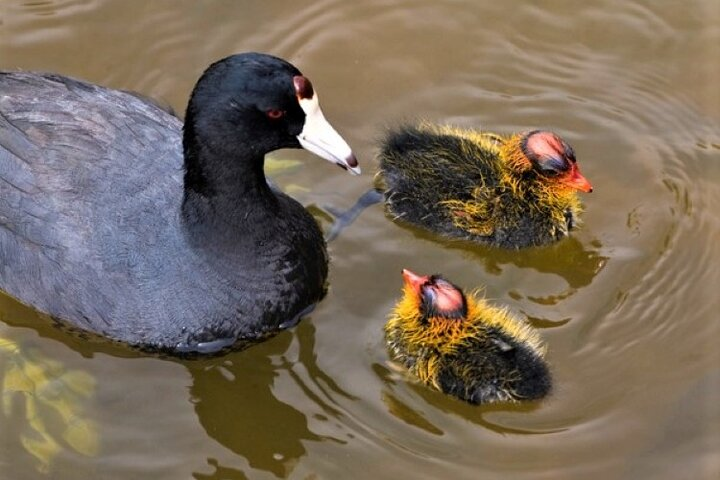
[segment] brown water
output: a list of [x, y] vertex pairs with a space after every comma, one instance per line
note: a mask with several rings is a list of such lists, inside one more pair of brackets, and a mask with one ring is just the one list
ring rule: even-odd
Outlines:
[[[313, 478], [720, 479], [720, 267], [720, 1], [672, 2], [376, 1], [263, 2], [4, 0], [0, 6], [0, 68], [49, 70], [163, 98], [180, 111], [196, 78], [208, 63], [233, 52], [255, 50], [281, 55], [299, 66], [319, 90], [325, 113], [356, 151], [366, 174], [354, 178], [301, 150], [276, 152], [273, 157], [301, 159], [304, 166], [275, 179], [306, 205], [347, 207], [373, 183], [375, 140], [384, 127], [415, 117], [506, 132], [535, 127], [550, 127], [574, 144], [582, 170], [596, 188], [585, 200], [584, 229], [556, 246], [517, 253], [444, 244], [389, 222], [378, 205], [369, 209], [331, 245], [331, 292], [318, 309], [295, 329], [248, 350], [211, 360], [180, 362], [144, 357], [66, 335], [32, 312], [4, 297], [0, 301], [0, 375], [3, 391], [0, 418], [0, 476], [4, 479], [174, 479]], [[402, 266], [422, 272], [441, 272], [466, 287], [485, 285], [488, 296], [526, 314], [547, 341], [556, 387], [553, 397], [533, 407], [470, 407], [410, 382], [388, 365], [381, 327], [400, 290]]]

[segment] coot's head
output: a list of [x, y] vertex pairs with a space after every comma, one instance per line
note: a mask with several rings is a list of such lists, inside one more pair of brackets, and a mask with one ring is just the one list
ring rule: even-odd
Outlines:
[[277, 57], [256, 53], [245, 53], [231, 56], [212, 64], [199, 79], [190, 98], [185, 119], [184, 146], [186, 157], [197, 155], [200, 151], [224, 157], [241, 157], [261, 158], [264, 154], [280, 148], [304, 148], [356, 174], [361, 173], [358, 163], [349, 146], [325, 119], [318, 102], [318, 96], [310, 80], [291, 64]]
[[584, 176], [579, 172], [573, 148], [553, 132], [537, 130], [525, 134], [521, 143], [522, 152], [527, 158], [535, 171], [550, 183], [555, 183], [569, 188], [586, 192], [592, 192], [592, 186]]

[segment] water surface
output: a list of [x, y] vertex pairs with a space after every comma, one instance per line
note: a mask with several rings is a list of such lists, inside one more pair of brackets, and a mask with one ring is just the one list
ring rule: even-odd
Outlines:
[[[331, 290], [324, 303], [298, 327], [254, 348], [209, 360], [182, 362], [139, 356], [116, 347], [91, 343], [59, 331], [45, 318], [3, 296], [0, 300], [0, 374], [3, 390], [0, 417], [0, 465], [4, 478], [200, 479], [313, 478], [715, 479], [720, 477], [720, 299], [720, 241], [720, 3], [713, 0], [688, 2], [577, 2], [379, 1], [257, 2], [64, 0], [6, 1], [0, 7], [0, 68], [53, 71], [158, 97], [182, 112], [195, 79], [210, 62], [233, 52], [253, 50], [277, 54], [295, 63], [315, 83], [326, 115], [354, 148], [366, 174], [354, 178], [303, 151], [280, 151], [274, 158], [302, 160], [302, 167], [276, 176], [276, 181], [307, 206], [346, 208], [373, 183], [375, 142], [385, 127], [416, 118], [504, 132], [551, 127], [573, 145], [582, 169], [596, 190], [585, 197], [584, 227], [572, 237], [550, 247], [515, 253], [440, 242], [416, 230], [392, 224], [378, 205], [370, 208], [331, 245]], [[400, 293], [400, 268], [441, 273], [468, 289], [483, 285], [490, 298], [528, 316], [546, 341], [557, 388], [551, 398], [534, 406], [470, 407], [413, 383], [389, 365], [382, 339], [383, 321]]]

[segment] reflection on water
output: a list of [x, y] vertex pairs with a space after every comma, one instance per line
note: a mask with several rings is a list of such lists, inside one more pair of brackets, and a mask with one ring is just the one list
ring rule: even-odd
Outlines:
[[574, 236], [568, 237], [555, 244], [543, 247], [536, 247], [518, 251], [499, 249], [465, 242], [449, 241], [410, 227], [404, 227], [413, 230], [418, 237], [433, 240], [447, 248], [460, 250], [470, 256], [473, 260], [483, 264], [488, 273], [495, 275], [501, 275], [503, 271], [502, 265], [510, 264], [520, 268], [531, 269], [541, 273], [547, 273], [559, 276], [565, 280], [570, 288], [576, 290], [590, 284], [595, 276], [601, 271], [609, 257], [601, 255], [602, 245], [599, 240], [590, 241], [586, 246]]
[[[310, 429], [305, 414], [289, 404], [278, 399], [273, 392], [274, 381], [281, 372], [289, 375], [306, 395], [322, 408], [324, 415], [334, 417], [338, 415], [337, 409], [320, 396], [326, 388], [349, 398], [330, 377], [320, 370], [314, 359], [314, 330], [306, 321], [299, 329], [297, 337], [299, 344], [298, 361], [293, 363], [283, 356], [272, 359], [260, 344], [236, 363], [230, 358], [186, 363], [193, 379], [193, 383], [190, 389], [191, 398], [200, 421], [208, 435], [238, 454], [246, 458], [251, 467], [270, 472], [281, 478], [289, 476], [297, 463], [306, 453], [305, 442], [331, 441], [345, 443], [339, 439], [314, 433]], [[295, 372], [303, 368], [314, 383], [313, 387], [303, 384], [302, 378]], [[226, 475], [229, 470], [218, 465], [217, 475]], [[225, 478], [199, 476], [196, 478]], [[287, 340], [291, 339], [289, 335], [282, 335]]]
[[[315, 213], [330, 228], [327, 204], [344, 210], [372, 186], [376, 141], [385, 127], [419, 119], [502, 132], [548, 127], [568, 139], [597, 191], [584, 197], [583, 227], [555, 245], [515, 253], [442, 240], [389, 221], [378, 204], [366, 210], [329, 245], [332, 260], [330, 293], [308, 320], [271, 341], [218, 359], [180, 362], [149, 358], [59, 331], [46, 319], [0, 296], [0, 317], [4, 324], [0, 366], [17, 380], [24, 364], [45, 373], [56, 399], [78, 390], [62, 373], [85, 372], [96, 382], [93, 394], [72, 396], [73, 415], [97, 423], [100, 453], [77, 454], [63, 437], [66, 414], [9, 382], [2, 397], [11, 399], [10, 416], [0, 415], [3, 475], [14, 479], [37, 478], [38, 458], [29, 454], [20, 436], [42, 439], [44, 430], [64, 449], [48, 464], [48, 478], [158, 479], [329, 478], [391, 478], [716, 479], [720, 474], [718, 351], [720, 260], [720, 98], [717, 87], [720, 4], [713, 0], [689, 2], [632, 2], [600, 0], [591, 4], [412, 0], [407, 2], [322, 0], [288, 10], [286, 2], [211, 2], [199, 9], [195, 1], [127, 3], [108, 0], [6, 1], [0, 19], [0, 68], [50, 70], [162, 98], [181, 112], [195, 78], [209, 62], [235, 51], [257, 50], [282, 55], [301, 67], [321, 93], [325, 113], [354, 148], [367, 174], [352, 179], [299, 151], [278, 152], [284, 173], [276, 181]], [[387, 367], [381, 328], [399, 293], [401, 267], [441, 272], [468, 289], [484, 285], [489, 298], [524, 313], [542, 332], [557, 389], [548, 400], [536, 405], [476, 408], [415, 384]], [[29, 423], [25, 406], [34, 402], [44, 423], [36, 429]]]
[[401, 399], [402, 393], [396, 393], [394, 387], [398, 382], [407, 382], [413, 392], [433, 408], [449, 414], [454, 414], [492, 431], [501, 434], [527, 435], [549, 433], [558, 430], [538, 430], [518, 428], [488, 421], [484, 418], [486, 413], [501, 411], [522, 413], [531, 412], [540, 407], [540, 402], [533, 402], [517, 404], [495, 404], [478, 406], [465, 403], [456, 399], [450, 398], [439, 392], [427, 388], [403, 372], [391, 370], [397, 367], [393, 364], [390, 368], [380, 364], [373, 364], [373, 370], [382, 379], [386, 386], [382, 394], [382, 400], [391, 414], [408, 424], [421, 429], [433, 435], [443, 436], [441, 425], [435, 425], [423, 416], [422, 412], [416, 406], [412, 406]]
[[[190, 369], [194, 380], [190, 392], [200, 422], [210, 436], [234, 452], [246, 458], [251, 467], [271, 472], [280, 477], [287, 477], [292, 471], [295, 463], [307, 453], [302, 441], [319, 441], [323, 439], [309, 430], [306, 417], [295, 408], [277, 399], [272, 392], [273, 379], [278, 375], [268, 357], [264, 362], [252, 362], [252, 371], [240, 364], [239, 369], [227, 364], [197, 367], [191, 365]], [[241, 401], [251, 396], [252, 404]]]
[[213, 473], [207, 474], [193, 472], [193, 478], [200, 480], [245, 480], [249, 478], [240, 470], [220, 465], [216, 459], [208, 459], [208, 465], [213, 469]]
[[[83, 370], [66, 370], [60, 362], [46, 357], [38, 348], [27, 348], [10, 339], [0, 337], [0, 396], [2, 400], [2, 414], [8, 419], [24, 417], [18, 437], [24, 449], [38, 461], [38, 472], [49, 473], [55, 458], [65, 449], [87, 456], [96, 456], [99, 450], [99, 437], [95, 422], [86, 415], [86, 405], [93, 400], [96, 380]], [[9, 428], [4, 431], [5, 435], [17, 433]]]
[[[285, 478], [291, 474], [299, 460], [307, 454], [306, 442], [328, 441], [344, 445], [344, 440], [327, 435], [316, 434], [309, 428], [306, 413], [279, 399], [274, 392], [275, 380], [280, 376], [287, 376], [305, 396], [323, 412], [313, 415], [316, 420], [323, 422], [342, 415], [332, 400], [336, 396], [351, 400], [355, 398], [345, 391], [318, 366], [314, 351], [315, 333], [312, 325], [305, 320], [292, 333], [285, 332], [272, 341], [255, 345], [250, 351], [202, 360], [170, 360], [186, 367], [191, 376], [188, 401], [192, 403], [200, 423], [209, 437], [244, 458], [253, 469], [270, 472], [276, 477]], [[99, 434], [93, 418], [85, 415], [86, 405], [93, 402], [96, 379], [84, 371], [68, 369], [57, 360], [42, 355], [37, 348], [28, 348], [0, 336], [0, 393], [2, 397], [2, 411], [6, 417], [25, 415], [26, 421], [19, 440], [25, 450], [39, 460], [38, 471], [52, 473], [53, 459], [65, 448], [87, 456], [97, 455], [100, 443]], [[17, 327], [27, 328], [42, 322], [40, 331], [43, 335], [66, 343], [81, 354], [92, 356], [102, 352], [116, 357], [135, 358], [144, 354], [98, 339], [89, 344], [85, 334], [54, 327], [50, 320], [2, 295], [1, 299], [14, 314], [11, 323]], [[244, 471], [223, 464], [213, 457], [206, 460], [214, 470], [213, 474], [193, 473], [197, 479], [247, 479]], [[287, 350], [292, 339], [297, 339], [295, 358], [288, 358]]]
[[[609, 257], [599, 254], [603, 247], [599, 240], [589, 241], [587, 247], [573, 235], [551, 245], [517, 250], [495, 248], [476, 243], [446, 238], [436, 234], [401, 221], [396, 221], [397, 225], [413, 233], [416, 237], [434, 241], [448, 249], [457, 249], [466, 253], [484, 265], [488, 272], [495, 275], [502, 274], [501, 264], [512, 264], [518, 267], [533, 269], [539, 272], [558, 275], [565, 279], [572, 291], [590, 284], [592, 280], [602, 269]], [[382, 197], [376, 190], [372, 189], [362, 195], [352, 207], [346, 211], [339, 211], [330, 207], [322, 209], [312, 205], [307, 208], [321, 221], [329, 222], [331, 226], [326, 228], [328, 241], [336, 240], [343, 230], [350, 226], [365, 209], [382, 201]], [[530, 300], [550, 305], [556, 303], [551, 299], [538, 299]], [[559, 296], [565, 298], [573, 293], [567, 292]], [[388, 214], [388, 219], [392, 221], [392, 215]]]

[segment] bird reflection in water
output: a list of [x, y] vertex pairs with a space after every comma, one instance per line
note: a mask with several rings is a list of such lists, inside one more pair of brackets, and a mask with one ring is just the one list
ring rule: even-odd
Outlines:
[[[315, 359], [314, 346], [315, 331], [310, 322], [303, 322], [292, 332], [286, 332], [271, 341], [260, 344], [244, 352], [214, 359], [190, 362], [186, 364], [193, 378], [193, 383], [190, 391], [197, 415], [207, 434], [227, 448], [246, 459], [252, 469], [268, 471], [281, 478], [289, 476], [301, 458], [307, 454], [305, 443], [329, 441], [344, 443], [342, 439], [319, 434], [311, 430], [306, 413], [279, 399], [274, 392], [277, 379], [288, 375], [305, 396], [320, 409], [321, 413], [314, 415], [314, 419], [338, 418], [340, 411], [332, 397], [339, 395], [346, 398], [353, 398], [337, 385], [335, 381], [320, 369]], [[249, 478], [241, 470], [223, 465], [216, 459], [208, 459], [208, 464], [216, 470], [210, 474], [194, 472], [195, 479], [240, 479]], [[289, 358], [286, 352], [294, 339], [298, 344], [296, 360]]]

